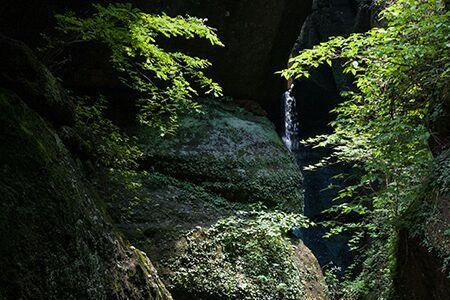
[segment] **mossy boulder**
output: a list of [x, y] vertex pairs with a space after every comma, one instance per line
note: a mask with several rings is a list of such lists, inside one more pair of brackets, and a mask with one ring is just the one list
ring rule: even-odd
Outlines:
[[149, 128], [141, 127], [133, 131], [137, 136], [145, 157], [145, 166], [172, 177], [195, 184], [212, 193], [217, 194], [232, 202], [247, 203], [261, 202], [270, 207], [279, 206], [298, 212], [302, 212], [303, 202], [301, 173], [292, 156], [285, 147], [275, 130], [273, 125], [266, 117], [256, 115], [243, 109], [234, 104], [210, 100], [203, 103], [203, 113], [192, 113], [181, 118], [180, 127], [174, 135], [161, 137], [158, 132]]
[[318, 300], [327, 298], [325, 282], [319, 264], [308, 248], [300, 241], [292, 241], [287, 237], [286, 233], [291, 223], [296, 221], [296, 216], [278, 212], [240, 212], [233, 216], [224, 218], [209, 228], [192, 230], [178, 246], [179, 255], [175, 258], [166, 262], [165, 276], [169, 281], [169, 285], [175, 298], [179, 300], [197, 299], [201, 300], [216, 299], [265, 300], [287, 299]]
[[109, 222], [101, 201], [84, 180], [59, 138], [43, 119], [10, 91], [0, 90], [0, 270], [0, 299], [150, 299], [167, 300], [172, 299], [146, 256], [123, 239]]
[[219, 196], [210, 193], [198, 186], [155, 172], [142, 172], [132, 174], [131, 178], [121, 175], [114, 180], [102, 185], [107, 188], [106, 192], [112, 216], [117, 226], [133, 244], [144, 251], [150, 256], [157, 267], [166, 260], [177, 255], [176, 249], [178, 244], [185, 234], [197, 227], [206, 227], [214, 223], [223, 216], [230, 215], [231, 211], [226, 207], [226, 200]]
[[102, 186], [108, 187], [107, 194], [112, 215], [117, 225], [132, 243], [149, 254], [176, 299], [245, 299], [249, 300], [276, 299], [326, 299], [326, 288], [321, 270], [314, 256], [300, 241], [289, 238], [288, 233], [293, 226], [305, 221], [298, 215], [282, 211], [302, 212], [302, 180], [300, 171], [267, 118], [251, 105], [245, 105], [253, 109], [253, 113], [239, 107], [236, 103], [211, 101], [203, 103], [203, 113], [192, 113], [181, 118], [180, 127], [175, 134], [162, 137], [154, 129], [141, 127], [130, 130], [137, 138], [144, 155], [141, 165], [142, 170], [131, 175], [131, 185], [125, 186], [123, 179]]

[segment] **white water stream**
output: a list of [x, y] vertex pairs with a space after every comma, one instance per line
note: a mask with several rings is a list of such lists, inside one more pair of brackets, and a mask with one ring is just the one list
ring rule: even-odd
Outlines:
[[293, 94], [293, 85], [291, 88], [283, 94], [284, 122], [284, 127], [282, 139], [287, 148], [291, 151], [297, 149], [298, 145], [298, 124], [296, 106], [296, 100]]

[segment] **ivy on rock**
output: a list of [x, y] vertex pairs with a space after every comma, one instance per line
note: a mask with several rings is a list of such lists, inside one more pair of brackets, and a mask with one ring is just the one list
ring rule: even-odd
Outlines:
[[[268, 299], [326, 299], [320, 268], [311, 260], [302, 261], [298, 256], [308, 250], [302, 244], [296, 245], [292, 244], [287, 235], [293, 226], [308, 227], [311, 223], [301, 215], [283, 213], [279, 211], [267, 212], [254, 210], [238, 212], [235, 216], [222, 219], [208, 229], [195, 229], [187, 235], [185, 243], [180, 243], [179, 249], [180, 255], [165, 265], [172, 271], [170, 278], [172, 291], [176, 297], [179, 290], [184, 296], [189, 295], [193, 298], [202, 299]], [[300, 248], [300, 254], [296, 252], [296, 247]], [[316, 296], [311, 296], [313, 290]]]

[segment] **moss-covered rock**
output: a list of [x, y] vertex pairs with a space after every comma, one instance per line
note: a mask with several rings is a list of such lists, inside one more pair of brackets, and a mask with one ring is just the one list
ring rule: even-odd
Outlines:
[[113, 218], [118, 227], [134, 245], [140, 248], [152, 257], [152, 261], [158, 266], [163, 262], [177, 255], [176, 246], [185, 234], [197, 227], [206, 227], [214, 223], [219, 219], [231, 213], [226, 207], [226, 200], [216, 195], [209, 193], [201, 187], [155, 172], [134, 173], [129, 176], [122, 174], [102, 186], [107, 188], [106, 192]]
[[417, 202], [410, 210], [409, 216], [406, 220], [404, 228], [400, 231], [397, 247], [397, 260], [395, 276], [395, 288], [399, 299], [425, 299], [431, 297], [435, 299], [449, 299], [450, 291], [450, 177], [450, 148], [440, 154], [437, 158], [430, 177], [422, 194], [418, 196]]
[[0, 80], [2, 87], [12, 90], [17, 94], [33, 109], [56, 125], [71, 124], [74, 120], [74, 114], [75, 108], [73, 102], [68, 98], [57, 80], [50, 72], [35, 56], [29, 47], [23, 43], [0, 35]]
[[11, 299], [156, 299], [163, 300], [171, 298], [148, 259], [142, 252], [127, 244], [107, 221], [102, 202], [83, 180], [76, 168], [67, 151], [58, 137], [37, 114], [30, 109], [16, 96], [5, 90], [0, 90], [0, 270], [0, 298]]
[[187, 181], [200, 186], [212, 193], [218, 194], [230, 201], [245, 203], [261, 202], [269, 206], [282, 206], [298, 212], [302, 212], [303, 200], [301, 185], [302, 181], [299, 169], [293, 158], [285, 147], [268, 119], [262, 116], [257, 116], [231, 103], [218, 102], [211, 100], [203, 103], [203, 113], [193, 113], [182, 118], [179, 130], [172, 136], [161, 137], [153, 130], [149, 128], [139, 128], [134, 131], [137, 135], [148, 166], [160, 172], [181, 180]]
[[285, 234], [291, 223], [297, 221], [295, 216], [278, 212], [243, 212], [233, 216], [222, 219], [208, 229], [196, 229], [186, 236], [183, 243], [178, 243], [180, 255], [166, 263], [168, 275], [173, 294], [176, 299], [197, 299], [201, 300], [212, 299], [269, 300], [284, 299], [313, 300], [326, 299], [326, 289], [323, 276], [317, 261], [308, 249], [299, 241], [292, 243]]
[[[142, 168], [148, 170], [132, 174], [131, 187], [124, 186], [125, 178], [102, 186], [108, 186], [107, 193], [114, 218], [119, 227], [132, 242], [151, 256], [165, 281], [169, 283], [171, 292], [177, 300], [189, 299], [245, 299], [250, 300], [275, 299], [326, 299], [326, 288], [321, 271], [316, 259], [302, 243], [288, 238], [287, 232], [295, 225], [306, 221], [298, 215], [273, 210], [274, 206], [285, 211], [302, 212], [302, 179], [298, 168], [269, 121], [263, 116], [248, 112], [235, 104], [212, 101], [204, 103], [203, 112], [182, 117], [179, 130], [174, 135], [162, 137], [150, 128], [138, 128], [131, 131], [137, 134], [140, 146], [144, 153]], [[262, 208], [256, 203], [264, 203], [269, 209]]]

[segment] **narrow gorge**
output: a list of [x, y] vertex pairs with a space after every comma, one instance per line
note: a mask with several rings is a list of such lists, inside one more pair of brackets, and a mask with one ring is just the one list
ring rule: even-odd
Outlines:
[[213, 0], [97, 1], [7, 0], [0, 6], [0, 300], [19, 299], [288, 300], [450, 299], [450, 276], [447, 267], [450, 255], [450, 221], [449, 216], [450, 170], [449, 139], [450, 60], [446, 38], [450, 37], [450, 15], [446, 1], [300, 0]]

